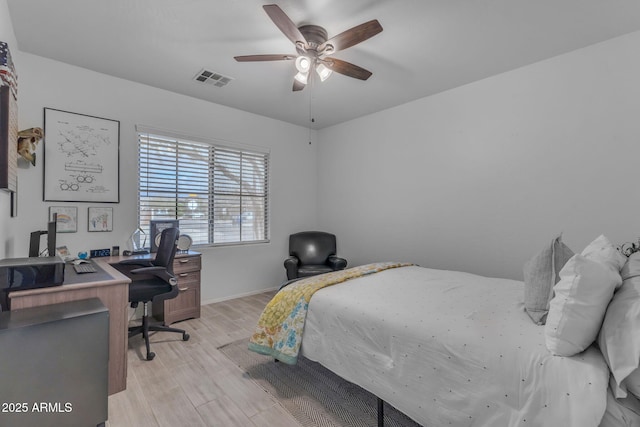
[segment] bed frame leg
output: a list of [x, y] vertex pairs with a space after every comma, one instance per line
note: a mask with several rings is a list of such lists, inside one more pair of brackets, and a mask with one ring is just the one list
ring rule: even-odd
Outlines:
[[384, 402], [381, 398], [377, 398], [377, 418], [378, 424], [377, 422], [378, 427], [384, 427]]

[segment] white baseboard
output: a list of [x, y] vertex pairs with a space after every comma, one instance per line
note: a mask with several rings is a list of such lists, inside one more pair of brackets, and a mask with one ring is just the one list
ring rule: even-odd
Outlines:
[[201, 306], [230, 300], [238, 298], [245, 297], [262, 293], [269, 291], [279, 290], [279, 286], [274, 287], [262, 289], [245, 293], [219, 298], [212, 299], [208, 299], [201, 302]]

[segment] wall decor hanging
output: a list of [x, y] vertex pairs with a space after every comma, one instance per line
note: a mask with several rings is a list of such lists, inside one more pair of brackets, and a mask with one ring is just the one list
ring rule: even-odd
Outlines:
[[88, 207], [88, 232], [108, 232], [113, 231], [113, 208], [109, 207]]
[[44, 144], [44, 201], [96, 202], [119, 203], [119, 121], [53, 109], [45, 107], [44, 112], [45, 133]]
[[18, 123], [17, 100], [17, 77], [7, 42], [0, 42], [0, 189], [8, 190], [13, 193], [17, 191], [17, 145]]
[[23, 159], [32, 165], [36, 167], [36, 148], [39, 141], [44, 137], [43, 130], [38, 127], [31, 128], [20, 131], [17, 135], [17, 152]]
[[57, 214], [56, 219], [56, 224], [57, 232], [62, 233], [68, 233], [77, 232], [77, 207], [63, 206], [50, 206], [49, 209], [49, 219], [51, 222], [54, 218], [54, 215]]

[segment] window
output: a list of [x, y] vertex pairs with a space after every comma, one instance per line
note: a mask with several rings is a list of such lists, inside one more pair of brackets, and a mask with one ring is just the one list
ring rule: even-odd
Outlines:
[[208, 245], [265, 242], [269, 239], [268, 202], [269, 152], [256, 149], [235, 148], [169, 135], [164, 132], [150, 132], [138, 127], [139, 176], [138, 181], [138, 212], [140, 228], [148, 233], [151, 220], [178, 219], [181, 233], [191, 236], [194, 245]]

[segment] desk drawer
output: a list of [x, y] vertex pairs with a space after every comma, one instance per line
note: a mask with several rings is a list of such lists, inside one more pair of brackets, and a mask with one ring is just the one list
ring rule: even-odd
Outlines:
[[201, 272], [199, 271], [190, 271], [186, 272], [176, 273], [175, 275], [178, 281], [179, 288], [187, 286], [191, 287], [195, 285], [200, 286]]
[[173, 269], [175, 274], [178, 275], [183, 272], [198, 271], [201, 269], [201, 256], [187, 256], [187, 257], [174, 258]]
[[174, 261], [173, 266], [174, 274], [178, 281], [179, 294], [176, 298], [164, 301], [164, 304], [157, 304], [152, 307], [154, 317], [163, 321], [165, 325], [187, 319], [200, 317], [200, 306], [201, 258], [200, 254], [177, 255]]
[[165, 300], [163, 304], [157, 305], [152, 305], [153, 314], [155, 318], [162, 321], [166, 325], [179, 321], [191, 318], [196, 318], [200, 317], [200, 271], [193, 273], [184, 273], [191, 275], [187, 280], [178, 279], [178, 287], [180, 291], [176, 298]]
[[174, 322], [191, 318], [196, 318], [200, 317], [200, 286], [179, 286], [181, 290], [179, 295], [173, 299], [165, 301], [165, 311], [163, 320], [165, 324], [170, 324]]

